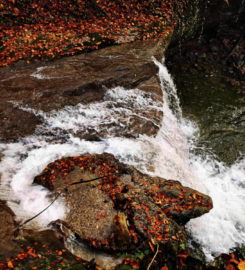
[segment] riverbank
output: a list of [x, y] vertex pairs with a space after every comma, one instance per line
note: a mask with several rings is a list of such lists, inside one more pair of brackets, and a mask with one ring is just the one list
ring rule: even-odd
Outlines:
[[112, 45], [122, 44], [139, 40], [166, 38], [170, 36], [176, 23], [176, 16], [175, 9], [178, 7], [181, 13], [186, 9], [184, 1], [178, 1], [177, 5], [174, 0], [162, 1], [144, 1], [144, 3], [137, 1], [109, 1], [105, 0], [95, 1], [42, 1], [17, 1], [19, 2], [4, 0], [0, 6], [0, 66], [6, 66], [22, 60], [28, 63], [35, 61], [46, 61], [59, 58], [65, 56], [77, 54], [94, 50]]

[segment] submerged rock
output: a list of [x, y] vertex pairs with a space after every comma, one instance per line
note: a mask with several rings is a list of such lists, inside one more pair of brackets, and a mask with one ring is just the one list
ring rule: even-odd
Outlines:
[[195, 190], [183, 186], [177, 181], [164, 179], [157, 177], [151, 177], [141, 173], [133, 167], [121, 163], [110, 154], [99, 154], [97, 155], [86, 155], [75, 157], [69, 157], [58, 160], [49, 164], [42, 173], [35, 178], [34, 182], [42, 185], [56, 193], [60, 191], [69, 211], [64, 221], [55, 221], [53, 225], [71, 233], [64, 233], [66, 240], [73, 233], [77, 241], [86, 242], [92, 247], [111, 251], [115, 250], [119, 251], [132, 249], [150, 241], [154, 245], [158, 244], [170, 246], [174, 250], [186, 249], [186, 235], [183, 225], [190, 219], [208, 212], [212, 207], [211, 198]]

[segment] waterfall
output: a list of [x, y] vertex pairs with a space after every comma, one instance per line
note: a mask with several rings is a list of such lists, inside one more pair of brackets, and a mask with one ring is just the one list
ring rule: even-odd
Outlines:
[[[199, 190], [207, 194], [212, 198], [214, 207], [210, 212], [198, 218], [192, 220], [186, 225], [191, 235], [200, 245], [205, 253], [208, 260], [222, 253], [227, 253], [233, 248], [245, 244], [245, 164], [244, 159], [238, 161], [229, 167], [225, 166], [222, 162], [217, 161], [214, 156], [205, 154], [199, 155], [194, 154], [198, 139], [199, 133], [198, 128], [193, 122], [183, 118], [179, 104], [176, 88], [170, 75], [164, 65], [155, 61], [159, 68], [159, 75], [163, 89], [170, 88], [165, 93], [171, 93], [171, 99], [164, 98], [164, 116], [170, 116], [163, 120], [163, 124], [159, 133], [159, 137], [163, 136], [168, 132], [167, 140], [171, 141], [171, 145], [176, 148], [176, 152], [180, 151], [179, 155], [191, 170], [191, 187]], [[169, 107], [168, 103], [174, 100], [175, 111], [177, 111], [175, 118]], [[190, 185], [190, 179], [177, 179], [186, 185]], [[158, 174], [164, 177], [164, 171], [160, 168], [161, 164], [159, 162]], [[178, 133], [171, 135], [171, 132]], [[179, 122], [177, 119], [180, 115]]]
[[[208, 259], [223, 252], [228, 252], [231, 248], [245, 243], [245, 191], [243, 165], [242, 161], [235, 163], [231, 167], [227, 167], [210, 156], [196, 156], [192, 150], [195, 149], [198, 138], [198, 127], [190, 121], [183, 118], [175, 85], [165, 65], [153, 59], [155, 63], [159, 68], [159, 76], [163, 92], [163, 103], [155, 101], [153, 97], [138, 89], [125, 89], [121, 87], [109, 89], [101, 102], [90, 104], [79, 104], [75, 106], [67, 106], [61, 110], [48, 113], [27, 108], [21, 108], [42, 117], [43, 121], [34, 134], [22, 139], [15, 143], [0, 144], [0, 150], [3, 155], [0, 165], [0, 172], [2, 179], [0, 194], [1, 198], [9, 196], [8, 203], [13, 210], [19, 220], [27, 219], [46, 207], [49, 203], [50, 193], [42, 187], [32, 185], [33, 178], [43, 170], [50, 162], [65, 156], [74, 156], [86, 153], [99, 153], [108, 152], [114, 154], [120, 161], [134, 166], [143, 172], [155, 176], [178, 180], [184, 185], [197, 189], [211, 196], [214, 203], [214, 209], [201, 217], [192, 220], [186, 225], [192, 236], [202, 247]], [[135, 114], [140, 118], [144, 118], [144, 110], [153, 109], [160, 112], [164, 115], [160, 129], [156, 137], [141, 135], [137, 138], [116, 137], [118, 130], [127, 128], [127, 117]], [[37, 219], [35, 223], [29, 225], [37, 228], [46, 228], [51, 221], [64, 218], [68, 210], [61, 198]], [[104, 135], [102, 140], [93, 142], [80, 139], [74, 132], [88, 129], [88, 127]], [[47, 137], [47, 131], [51, 134], [54, 138]]]

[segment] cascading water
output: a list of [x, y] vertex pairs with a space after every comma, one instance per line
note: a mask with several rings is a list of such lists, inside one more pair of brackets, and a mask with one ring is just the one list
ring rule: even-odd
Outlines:
[[[153, 59], [155, 63], [159, 68], [159, 75], [163, 91], [163, 103], [154, 100], [151, 95], [146, 96], [144, 92], [136, 89], [127, 90], [121, 87], [108, 90], [103, 101], [90, 105], [79, 104], [75, 106], [69, 106], [59, 111], [54, 111], [49, 114], [26, 108], [22, 108], [37, 114], [43, 118], [43, 123], [32, 136], [27, 137], [16, 143], [0, 144], [0, 149], [3, 155], [0, 166], [2, 181], [0, 197], [8, 197], [8, 203], [16, 214], [18, 219], [22, 220], [32, 216], [47, 206], [49, 202], [49, 192], [42, 187], [32, 185], [33, 178], [42, 171], [47, 164], [61, 157], [79, 155], [85, 153], [99, 153], [108, 152], [113, 154], [121, 161], [135, 166], [143, 172], [169, 179], [179, 180], [185, 185], [195, 188], [211, 196], [214, 203], [214, 209], [207, 214], [189, 222], [187, 226], [194, 239], [201, 244], [208, 258], [223, 252], [227, 252], [234, 247], [245, 243], [245, 210], [244, 174], [242, 170], [243, 163], [239, 162], [228, 168], [210, 156], [196, 156], [192, 151], [198, 138], [198, 128], [190, 121], [183, 119], [175, 86], [165, 66]], [[144, 136], [134, 138], [115, 137], [118, 132], [127, 128], [127, 118], [136, 115], [141, 119], [145, 118], [144, 110], [153, 109], [164, 114], [162, 124], [156, 137]], [[65, 216], [67, 210], [62, 200], [59, 200], [40, 216], [36, 220], [31, 226], [42, 228], [47, 226], [49, 222]], [[105, 134], [101, 141], [92, 142], [83, 140], [74, 135], [74, 131], [86, 130], [89, 125], [95, 128], [96, 132]], [[53, 140], [47, 136], [47, 129], [51, 135], [57, 137]]]
[[[221, 253], [227, 253], [230, 249], [245, 244], [245, 187], [244, 183], [245, 177], [244, 171], [245, 165], [244, 160], [239, 160], [230, 167], [226, 167], [223, 163], [217, 161], [214, 156], [207, 156], [207, 154], [198, 156], [194, 154], [198, 139], [198, 129], [194, 123], [183, 118], [180, 107], [176, 89], [172, 80], [165, 66], [159, 63], [155, 63], [159, 66], [159, 75], [162, 82], [163, 86], [171, 88], [171, 99], [175, 99], [176, 117], [180, 116], [179, 121], [172, 115], [172, 124], [164, 126], [167, 121], [166, 117], [163, 121], [163, 125], [160, 132], [165, 133], [172, 126], [177, 124], [178, 128], [180, 129], [178, 133], [181, 139], [177, 141], [184, 142], [181, 144], [176, 144], [176, 136], [173, 141], [173, 134], [168, 137], [177, 152], [182, 149], [182, 154], [191, 168], [193, 174], [193, 178], [187, 179], [181, 180], [183, 184], [188, 185], [191, 179], [191, 186], [209, 195], [213, 200], [214, 207], [209, 213], [190, 221], [187, 226], [192, 236], [202, 247], [208, 259], [211, 259]], [[164, 116], [173, 114], [166, 108], [164, 108]], [[159, 174], [163, 176], [164, 172], [160, 170]], [[182, 137], [183, 133], [188, 142]], [[165, 99], [165, 105], [169, 101]], [[175, 129], [175, 132], [179, 130]]]

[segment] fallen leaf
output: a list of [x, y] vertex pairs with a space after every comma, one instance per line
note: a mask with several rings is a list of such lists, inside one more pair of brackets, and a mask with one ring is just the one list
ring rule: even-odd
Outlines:
[[238, 265], [238, 269], [241, 270], [245, 270], [245, 260], [241, 261]]
[[8, 269], [9, 268], [14, 268], [14, 266], [11, 260], [7, 262]]
[[226, 266], [225, 270], [235, 270], [235, 267], [231, 264], [230, 264]]

